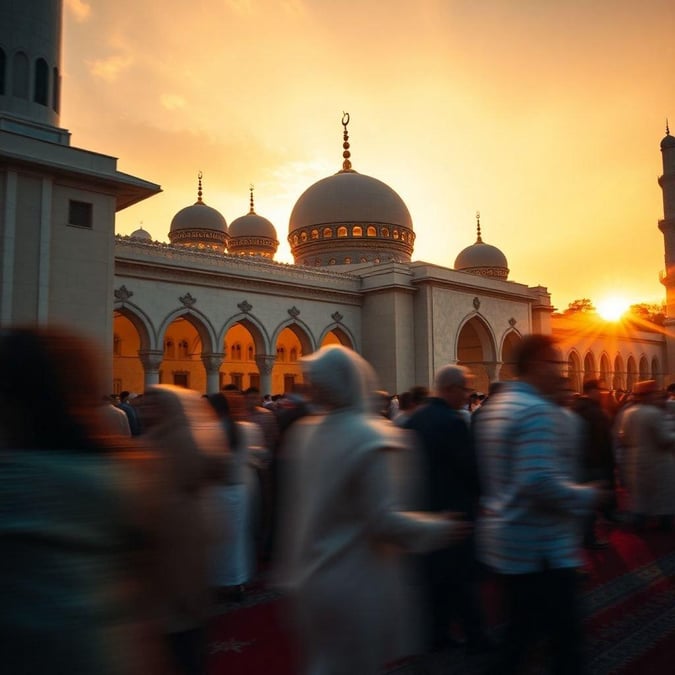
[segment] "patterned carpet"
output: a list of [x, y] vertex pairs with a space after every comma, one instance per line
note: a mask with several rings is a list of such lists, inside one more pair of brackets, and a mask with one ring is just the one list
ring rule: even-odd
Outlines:
[[[639, 535], [621, 528], [614, 528], [605, 532], [610, 543], [609, 548], [588, 554], [585, 575], [581, 578], [588, 671], [589, 675], [654, 675], [675, 672], [675, 534], [652, 531]], [[266, 589], [262, 578], [254, 586], [241, 604], [227, 603], [220, 606], [212, 621], [210, 649], [210, 675], [292, 675], [296, 672], [292, 638], [285, 623], [283, 598]], [[432, 675], [443, 673], [462, 675], [478, 675], [490, 664], [490, 656], [465, 654], [464, 649], [456, 648], [428, 655], [413, 657], [389, 669], [391, 675]], [[544, 657], [535, 653], [528, 675], [548, 672], [543, 665]], [[499, 634], [500, 624], [498, 607], [490, 607], [495, 632]], [[493, 596], [490, 602], [498, 605], [497, 598]]]

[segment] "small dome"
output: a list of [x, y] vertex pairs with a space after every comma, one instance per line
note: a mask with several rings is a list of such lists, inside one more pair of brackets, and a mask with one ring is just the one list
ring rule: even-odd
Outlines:
[[509, 271], [507, 259], [501, 250], [482, 241], [480, 226], [480, 217], [477, 213], [477, 239], [475, 243], [461, 251], [457, 257], [454, 264], [454, 270], [463, 271], [483, 276], [507, 280]]
[[264, 237], [276, 240], [277, 236], [276, 229], [270, 221], [263, 217], [255, 213], [249, 213], [232, 221], [229, 227], [230, 240], [243, 236], [252, 237]]
[[130, 238], [141, 241], [150, 243], [153, 241], [150, 233], [144, 230], [142, 226], [140, 228], [131, 233]]
[[215, 209], [206, 205], [202, 199], [202, 176], [201, 171], [198, 175], [198, 199], [196, 203], [181, 210], [175, 215], [171, 222], [169, 234], [169, 239], [173, 245], [200, 250], [223, 253], [226, 247], [228, 235], [227, 224], [224, 217]]
[[225, 218], [215, 209], [206, 205], [203, 201], [199, 201], [194, 204], [184, 208], [177, 213], [171, 221], [170, 232], [172, 233], [183, 230], [205, 229], [225, 233], [227, 233], [227, 224]]
[[675, 147], [675, 137], [671, 136], [668, 129], [666, 135], [661, 141], [660, 146], [661, 150], [667, 149]]

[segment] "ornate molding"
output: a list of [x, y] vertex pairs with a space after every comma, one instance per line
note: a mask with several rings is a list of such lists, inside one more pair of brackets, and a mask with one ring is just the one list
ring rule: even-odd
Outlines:
[[513, 328], [516, 325], [517, 321], [517, 320], [513, 317], [508, 320], [509, 325]]
[[289, 315], [294, 319], [297, 319], [301, 312], [300, 311], [297, 307], [293, 306], [287, 310]]
[[207, 373], [211, 373], [218, 372], [224, 360], [224, 353], [202, 353], [201, 358], [204, 366]]
[[162, 350], [139, 350], [138, 354], [144, 369], [147, 372], [157, 372], [164, 358], [164, 354]]
[[332, 314], [331, 313], [331, 318], [337, 323], [341, 322], [343, 318], [343, 315], [338, 311], [337, 311]]
[[243, 300], [242, 302], [237, 304], [237, 306], [240, 310], [242, 313], [246, 314], [250, 313], [253, 307], [250, 303], [247, 302], [247, 300]]
[[473, 306], [477, 312], [480, 308], [481, 302], [479, 298], [478, 297], [474, 297], [473, 302]]
[[195, 298], [188, 292], [187, 294], [181, 297], [179, 297], [179, 301], [186, 307], [188, 308], [192, 308], [195, 304], [196, 302], [196, 298]]
[[115, 290], [114, 293], [115, 298], [121, 301], [121, 302], [125, 302], [131, 298], [135, 294], [127, 289], [125, 285], [122, 285], [120, 288]]

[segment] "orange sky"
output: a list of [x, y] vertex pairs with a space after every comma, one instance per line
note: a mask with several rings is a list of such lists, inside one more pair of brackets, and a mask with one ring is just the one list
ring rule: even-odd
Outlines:
[[289, 215], [296, 200], [310, 184], [341, 169], [342, 110], [349, 111], [353, 168], [383, 180], [400, 194], [411, 212], [417, 237], [413, 258], [451, 267], [460, 250], [475, 241], [475, 211], [480, 210], [484, 241], [505, 251], [514, 282], [546, 285], [559, 309], [575, 298], [621, 294], [631, 302], [661, 300], [664, 294], [657, 275], [663, 264], [663, 240], [656, 223], [662, 216], [660, 143], [668, 114], [675, 132], [675, 3], [670, 0], [446, 0], [191, 0], [65, 0], [62, 125], [72, 132], [72, 145], [119, 157], [118, 169], [162, 185], [164, 193], [117, 214], [117, 233], [128, 234], [141, 224], [157, 239], [166, 241], [172, 215], [196, 200], [196, 174], [204, 171], [204, 200], [231, 221], [248, 211], [248, 185], [255, 184], [256, 211], [275, 223], [280, 244], [277, 261], [292, 262], [286, 239]]

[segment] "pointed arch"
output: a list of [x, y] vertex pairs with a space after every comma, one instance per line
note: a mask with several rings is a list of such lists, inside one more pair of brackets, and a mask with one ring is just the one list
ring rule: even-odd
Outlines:
[[583, 370], [583, 380], [585, 381], [597, 378], [597, 374], [595, 358], [594, 354], [589, 350], [584, 357]]
[[183, 307], [175, 310], [165, 317], [158, 331], [158, 338], [163, 343], [167, 331], [170, 325], [176, 320], [181, 318], [189, 322], [195, 329], [201, 341], [202, 349], [202, 353], [210, 353], [219, 351], [219, 346], [216, 340], [216, 333], [209, 319], [201, 312], [192, 308], [187, 308]]
[[516, 375], [515, 366], [515, 350], [522, 340], [522, 336], [516, 329], [509, 329], [503, 335], [500, 347], [499, 355], [499, 359], [502, 363], [499, 375], [499, 380], [510, 380], [515, 379]]
[[221, 346], [224, 344], [228, 331], [237, 324], [239, 324], [246, 328], [253, 340], [254, 349], [255, 355], [260, 355], [271, 354], [271, 347], [272, 343], [266, 330], [261, 321], [251, 314], [242, 312], [227, 319], [218, 334], [217, 344]]
[[292, 318], [279, 324], [273, 332], [271, 342], [275, 351], [278, 340], [282, 331], [288, 328], [295, 334], [299, 341], [301, 346], [302, 354], [306, 355], [315, 351], [317, 347], [311, 331], [307, 325], [297, 318]]
[[623, 359], [620, 354], [617, 354], [614, 360], [614, 367], [612, 383], [612, 389], [618, 391], [623, 391], [626, 387], [624, 365]]
[[639, 368], [638, 372], [639, 376], [639, 380], [645, 380], [650, 379], [651, 375], [650, 372], [649, 363], [646, 356], [643, 354], [639, 361]]
[[157, 333], [149, 317], [137, 306], [127, 301], [123, 302], [118, 301], [114, 305], [114, 315], [123, 316], [131, 322], [137, 331], [140, 339], [141, 350], [159, 349], [157, 342]]
[[601, 387], [608, 389], [611, 383], [611, 368], [609, 356], [606, 352], [602, 352], [600, 359], [600, 369], [599, 378]]
[[469, 367], [474, 376], [474, 385], [476, 389], [487, 391], [490, 383], [495, 378], [496, 354], [496, 340], [491, 328], [481, 315], [475, 313], [466, 317], [458, 329], [455, 341], [455, 351], [457, 363]]
[[626, 387], [628, 391], [632, 391], [634, 385], [637, 380], [637, 369], [635, 359], [632, 354], [627, 358], [626, 375]]
[[581, 358], [575, 349], [571, 349], [567, 357], [567, 376], [573, 389], [578, 392], [582, 392], [583, 378], [583, 374], [581, 366]]
[[342, 324], [334, 323], [325, 328], [320, 335], [318, 342], [319, 347], [323, 345], [327, 336], [331, 333], [338, 339], [339, 343], [353, 350], [356, 350], [356, 341], [350, 330]]

